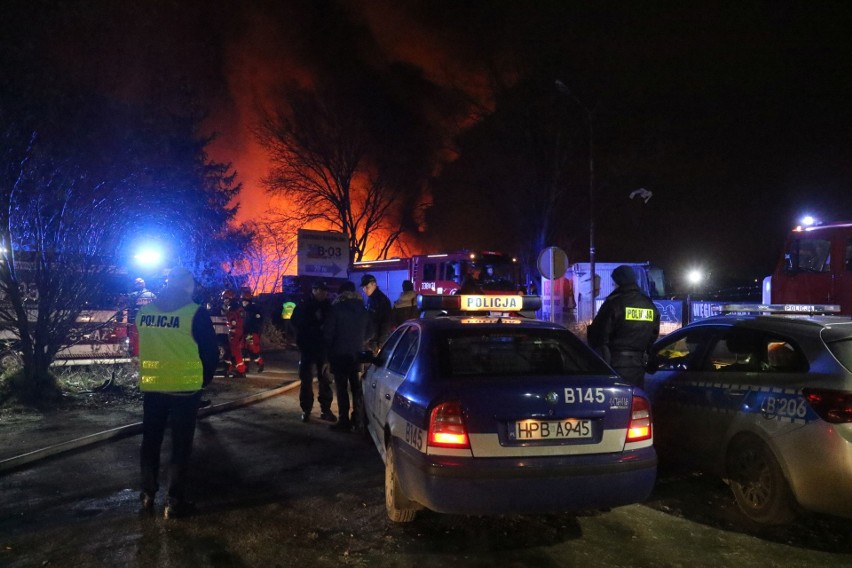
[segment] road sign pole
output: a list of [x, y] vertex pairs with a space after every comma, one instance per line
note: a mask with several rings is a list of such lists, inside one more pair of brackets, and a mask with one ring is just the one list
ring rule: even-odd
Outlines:
[[556, 304], [554, 291], [557, 278], [563, 278], [567, 267], [567, 257], [561, 249], [557, 247], [548, 247], [539, 253], [537, 265], [540, 273], [545, 278], [549, 280], [549, 302], [550, 314], [549, 321], [555, 322], [555, 312]]
[[553, 247], [549, 247], [550, 273], [551, 276], [550, 281], [550, 321], [551, 323], [555, 322], [555, 297], [554, 299], [555, 277], [556, 272], [555, 267], [555, 256]]

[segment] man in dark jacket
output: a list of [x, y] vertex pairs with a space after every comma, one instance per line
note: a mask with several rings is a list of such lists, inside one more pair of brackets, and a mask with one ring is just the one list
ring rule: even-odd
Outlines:
[[[329, 428], [338, 431], [348, 431], [353, 428], [359, 429], [363, 427], [363, 395], [359, 377], [359, 365], [357, 361], [358, 352], [363, 350], [368, 316], [361, 297], [356, 291], [353, 282], [344, 282], [340, 288], [339, 294], [332, 305], [324, 329], [324, 336], [332, 372], [336, 386], [339, 415], [339, 421]], [[352, 412], [350, 418], [350, 403], [349, 392], [350, 388], [352, 396]]]
[[414, 290], [413, 282], [409, 280], [404, 280], [402, 284], [402, 292], [393, 305], [392, 314], [393, 318], [393, 326], [397, 327], [406, 320], [418, 317], [417, 294]]
[[660, 315], [654, 303], [638, 287], [635, 272], [630, 266], [622, 265], [613, 270], [612, 278], [617, 287], [606, 299], [588, 329], [588, 342], [619, 375], [629, 383], [642, 387], [644, 378], [645, 366], [650, 348], [659, 335]]
[[392, 306], [389, 299], [378, 286], [376, 279], [372, 274], [365, 274], [361, 280], [361, 287], [367, 297], [367, 310], [369, 314], [367, 334], [367, 347], [375, 352], [377, 352], [389, 335], [392, 328]]
[[302, 411], [301, 418], [302, 422], [309, 422], [314, 400], [313, 377], [315, 370], [318, 383], [318, 399], [321, 411], [320, 419], [335, 423], [336, 419], [331, 410], [333, 396], [328, 375], [327, 360], [324, 344], [323, 329], [331, 304], [328, 298], [328, 289], [325, 281], [317, 281], [312, 286], [311, 295], [296, 306], [290, 319], [296, 332], [296, 343], [301, 353], [298, 370], [300, 381], [300, 404]]

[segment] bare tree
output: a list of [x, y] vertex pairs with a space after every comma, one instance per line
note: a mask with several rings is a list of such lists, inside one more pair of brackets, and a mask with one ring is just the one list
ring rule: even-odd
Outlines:
[[107, 288], [116, 282], [115, 274], [127, 265], [129, 243], [143, 229], [172, 240], [178, 253], [172, 263], [192, 267], [200, 277], [227, 258], [238, 256], [247, 233], [227, 226], [237, 209], [229, 204], [238, 190], [228, 166], [208, 161], [204, 149], [209, 139], [195, 135], [199, 119], [194, 116], [169, 116], [123, 105], [112, 109], [97, 97], [63, 94], [44, 102], [6, 91], [0, 95], [0, 313], [2, 332], [24, 363], [22, 369], [11, 378], [12, 389], [21, 398], [37, 400], [58, 391], [49, 367], [61, 348], [71, 345], [80, 314], [94, 307], [118, 307], [106, 295]]
[[345, 92], [326, 90], [311, 91], [292, 86], [282, 91], [275, 107], [261, 109], [256, 136], [269, 153], [274, 167], [264, 181], [270, 192], [284, 197], [292, 206], [285, 213], [286, 219], [299, 227], [317, 223], [340, 231], [348, 236], [350, 245], [350, 260], [362, 260], [370, 238], [380, 233], [385, 238], [379, 245], [379, 258], [385, 257], [402, 232], [398, 210], [404, 191], [393, 171], [381, 157], [382, 146], [375, 135], [376, 124], [367, 119], [358, 97], [347, 97]]
[[255, 293], [260, 291], [273, 292], [281, 291], [282, 277], [292, 266], [296, 258], [296, 230], [281, 230], [281, 222], [273, 222], [269, 220], [264, 220], [251, 223], [249, 228], [255, 236], [252, 242], [246, 250], [242, 260], [236, 264], [236, 270], [246, 275], [246, 285]]
[[[58, 351], [69, 344], [71, 333], [81, 312], [97, 302], [107, 283], [106, 275], [115, 271], [115, 266], [101, 255], [108, 244], [116, 239], [117, 221], [110, 194], [113, 188], [92, 179], [75, 167], [50, 160], [40, 154], [34, 135], [19, 141], [17, 159], [6, 163], [4, 183], [0, 189], [0, 320], [7, 331], [11, 331], [23, 363], [18, 392], [36, 398], [55, 390], [54, 380], [48, 370]], [[6, 128], [5, 140], [14, 143], [13, 128]]]

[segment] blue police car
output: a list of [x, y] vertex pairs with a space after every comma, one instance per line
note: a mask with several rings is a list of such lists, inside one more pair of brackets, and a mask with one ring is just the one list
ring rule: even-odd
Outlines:
[[581, 341], [562, 326], [515, 316], [521, 308], [530, 309], [528, 297], [510, 296], [422, 296], [423, 313], [446, 314], [465, 306], [464, 314], [409, 320], [395, 330], [362, 376], [368, 431], [384, 461], [386, 509], [391, 521], [411, 522], [419, 509], [458, 514], [549, 513], [614, 507], [646, 500], [654, 486], [657, 460], [653, 442], [649, 401], [641, 390], [625, 383]]
[[848, 316], [723, 315], [696, 322], [656, 342], [645, 379], [645, 388], [651, 398], [654, 415], [655, 440], [661, 460], [716, 473], [729, 483], [741, 511], [756, 523], [781, 524], [792, 520], [800, 509], [852, 517], [852, 322]]

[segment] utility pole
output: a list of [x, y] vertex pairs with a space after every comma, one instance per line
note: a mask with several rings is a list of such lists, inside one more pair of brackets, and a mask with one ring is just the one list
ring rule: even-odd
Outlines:
[[594, 151], [594, 115], [595, 109], [590, 109], [578, 98], [573, 93], [563, 82], [556, 80], [555, 84], [559, 92], [570, 97], [585, 113], [587, 118], [588, 128], [589, 147], [588, 151], [589, 167], [589, 254], [591, 295], [590, 302], [590, 313], [592, 318], [594, 318], [595, 312], [596, 280], [595, 249], [594, 239], [595, 229], [595, 221], [594, 206], [595, 202]]

